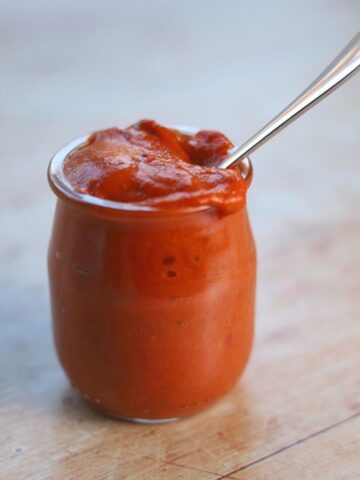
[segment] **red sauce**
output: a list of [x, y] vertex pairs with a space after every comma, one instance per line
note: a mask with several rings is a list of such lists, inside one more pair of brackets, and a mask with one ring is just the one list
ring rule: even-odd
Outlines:
[[204, 130], [192, 135], [185, 135], [175, 130], [169, 129], [150, 120], [143, 120], [125, 129], [113, 128], [97, 132], [91, 135], [87, 143], [71, 153], [64, 167], [64, 173], [74, 188], [79, 192], [110, 200], [148, 206], [169, 208], [194, 207], [205, 205], [213, 206], [226, 213], [234, 211], [244, 205], [246, 190], [245, 180], [237, 169], [227, 170], [215, 167], [228, 155], [233, 145], [222, 133]]
[[[162, 207], [144, 211], [95, 205], [86, 197], [79, 199], [57, 187], [57, 181], [63, 181], [61, 176], [50, 176], [50, 183], [58, 199], [48, 258], [51, 299], [55, 342], [60, 361], [72, 384], [94, 407], [112, 415], [130, 418], [161, 419], [189, 415], [208, 407], [233, 387], [246, 365], [252, 347], [254, 310], [256, 253], [245, 205], [245, 182], [237, 170], [221, 170], [215, 165], [228, 154], [231, 144], [221, 133], [204, 131], [188, 136], [147, 120], [122, 130], [116, 128], [94, 133], [86, 144], [62, 160], [65, 174], [76, 191], [102, 198], [139, 205]], [[202, 205], [217, 207], [194, 210], [177, 208]]]

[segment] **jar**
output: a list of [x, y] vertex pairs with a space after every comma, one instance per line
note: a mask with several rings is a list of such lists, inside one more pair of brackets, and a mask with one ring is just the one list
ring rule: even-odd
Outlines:
[[[55, 345], [60, 362], [74, 388], [94, 407], [110, 415], [136, 421], [151, 422], [166, 421], [196, 413], [207, 407], [231, 390], [243, 371], [250, 355], [253, 337], [256, 266], [255, 246], [245, 206], [232, 214], [222, 216], [212, 207], [170, 209], [138, 206], [105, 200], [76, 192], [67, 181], [63, 172], [63, 163], [69, 153], [86, 141], [86, 136], [71, 143], [59, 151], [50, 162], [48, 175], [50, 186], [58, 198], [48, 254], [49, 280]], [[249, 185], [252, 175], [251, 163], [247, 159], [241, 168]]]

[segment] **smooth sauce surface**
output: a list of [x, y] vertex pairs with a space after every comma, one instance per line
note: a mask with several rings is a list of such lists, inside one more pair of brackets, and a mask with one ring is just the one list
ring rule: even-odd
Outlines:
[[162, 208], [174, 208], [208, 206], [214, 207], [223, 213], [232, 213], [245, 205], [247, 185], [238, 169], [226, 170], [215, 167], [228, 155], [233, 145], [224, 135], [218, 132], [203, 130], [194, 135], [187, 135], [160, 125], [151, 120], [143, 120], [125, 129], [113, 128], [93, 133], [86, 144], [70, 153], [64, 164], [64, 173], [70, 183], [76, 191], [109, 200]]

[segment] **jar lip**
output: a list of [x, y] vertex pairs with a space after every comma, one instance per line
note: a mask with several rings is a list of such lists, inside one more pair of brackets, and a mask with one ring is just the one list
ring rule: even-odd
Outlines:
[[[75, 190], [65, 176], [63, 168], [65, 159], [74, 150], [87, 142], [91, 134], [87, 134], [70, 142], [58, 150], [51, 158], [48, 168], [48, 180], [51, 188], [57, 196], [64, 197], [77, 203], [125, 213], [150, 213], [172, 215], [201, 212], [214, 210], [214, 207], [205, 205], [196, 207], [189, 207], [171, 208], [148, 206], [110, 200], [99, 198], [92, 195], [81, 193]], [[196, 134], [199, 130], [198, 128], [183, 126], [168, 126], [186, 134]], [[247, 177], [250, 177], [252, 173], [252, 166], [250, 158], [245, 158], [244, 162], [249, 172]], [[232, 150], [238, 147], [234, 146]]]

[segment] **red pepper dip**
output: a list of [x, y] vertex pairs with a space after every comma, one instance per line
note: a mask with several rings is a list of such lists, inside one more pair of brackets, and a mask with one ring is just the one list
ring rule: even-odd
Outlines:
[[245, 204], [246, 184], [239, 170], [228, 170], [216, 168], [217, 164], [226, 157], [233, 146], [229, 140], [221, 133], [210, 131], [200, 131], [194, 135], [186, 135], [162, 126], [151, 120], [145, 120], [125, 129], [113, 128], [92, 134], [85, 145], [71, 153], [64, 166], [65, 175], [76, 191], [101, 198], [140, 205], [171, 208], [187, 207], [212, 206], [229, 213], [238, 209]]
[[90, 404], [109, 414], [129, 419], [155, 421], [185, 416], [204, 409], [231, 389], [245, 368], [251, 349], [253, 335], [256, 253], [246, 211], [246, 193], [250, 182], [239, 169], [221, 169], [216, 166], [228, 155], [233, 145], [225, 136], [217, 132], [202, 130], [194, 134], [164, 127], [151, 120], [144, 120], [126, 129], [114, 128], [96, 132], [75, 148], [59, 152], [49, 166], [49, 181], [58, 199], [48, 258], [50, 286], [55, 342], [59, 358], [72, 384]]

